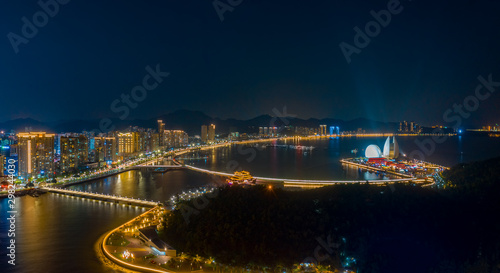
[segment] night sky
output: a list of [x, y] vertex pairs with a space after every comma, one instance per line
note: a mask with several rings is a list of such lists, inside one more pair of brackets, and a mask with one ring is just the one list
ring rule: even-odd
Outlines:
[[[401, 12], [392, 15], [390, 23], [380, 31], [360, 53], [351, 55], [351, 63], [347, 62], [339, 46], [343, 41], [354, 46], [355, 26], [364, 29], [367, 23], [374, 20], [369, 11], [387, 9], [389, 1], [330, 0], [304, 1], [279, 0], [271, 1], [244, 0], [231, 11], [225, 12], [221, 21], [211, 1], [72, 1], [59, 7], [59, 11], [26, 43], [18, 44], [17, 54], [9, 39], [9, 32], [22, 36], [23, 16], [33, 23], [33, 15], [42, 9], [36, 1], [6, 0], [0, 9], [2, 41], [0, 45], [1, 56], [0, 87], [2, 94], [0, 121], [29, 117], [44, 121], [68, 119], [118, 118], [120, 114], [112, 111], [110, 105], [123, 94], [128, 94], [147, 74], [145, 67], [160, 64], [160, 69], [170, 73], [126, 118], [150, 118], [179, 109], [200, 110], [213, 117], [247, 119], [263, 114], [273, 114], [274, 107], [281, 112], [285, 105], [288, 113], [302, 117], [353, 119], [360, 117], [383, 121], [415, 120], [425, 125], [444, 124], [443, 114], [455, 104], [463, 104], [465, 98], [474, 94], [480, 75], [500, 82], [500, 3], [496, 1], [401, 1]], [[464, 122], [474, 127], [500, 122], [500, 92], [492, 92]]]

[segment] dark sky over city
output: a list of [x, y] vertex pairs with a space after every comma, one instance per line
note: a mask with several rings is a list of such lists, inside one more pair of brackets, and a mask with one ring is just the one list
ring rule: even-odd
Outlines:
[[[365, 30], [366, 23], [375, 20], [370, 11], [387, 10], [389, 1], [330, 1], [284, 1], [234, 1], [220, 0], [227, 5], [234, 4], [221, 21], [212, 1], [71, 1], [62, 5], [43, 23], [43, 15], [33, 17], [43, 8], [35, 1], [10, 1], [2, 2], [0, 31], [4, 37], [0, 45], [2, 103], [0, 113], [0, 122], [17, 118], [33, 118], [44, 121], [67, 119], [117, 118], [123, 113], [111, 110], [111, 104], [138, 85], [148, 73], [144, 67], [159, 67], [170, 74], [133, 109], [126, 118], [150, 118], [180, 109], [200, 110], [213, 117], [245, 119], [287, 108], [287, 113], [302, 117], [353, 119], [360, 117], [383, 121], [415, 120], [425, 125], [447, 124], [442, 115], [455, 104], [469, 103], [470, 116], [464, 117], [464, 123], [476, 126], [498, 123], [500, 92], [492, 92], [497, 86], [493, 83], [482, 88], [480, 100], [475, 92], [481, 76], [500, 82], [500, 3], [496, 1], [401, 1], [397, 13], [392, 13], [390, 22], [352, 55], [349, 64], [339, 46], [343, 42], [355, 46], [355, 27]], [[23, 33], [24, 17], [30, 22], [41, 19], [35, 33]], [[121, 101], [114, 106], [124, 106]]]

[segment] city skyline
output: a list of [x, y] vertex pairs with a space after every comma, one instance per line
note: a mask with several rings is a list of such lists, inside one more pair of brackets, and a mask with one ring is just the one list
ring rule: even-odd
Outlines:
[[[498, 126], [498, 120], [490, 123], [481, 123], [473, 124], [469, 123], [467, 119], [460, 120], [460, 127], [452, 126], [457, 123], [438, 122], [428, 124], [424, 124], [417, 120], [408, 120], [398, 119], [387, 122], [366, 118], [357, 118], [349, 120], [345, 120], [333, 118], [315, 119], [317, 118], [302, 119], [291, 113], [284, 107], [282, 112], [276, 109], [273, 115], [262, 115], [243, 120], [230, 118], [224, 119], [209, 116], [202, 112], [198, 111], [180, 110], [174, 111], [168, 114], [148, 119], [134, 119], [120, 120], [119, 118], [109, 119], [111, 123], [111, 127], [106, 131], [101, 130], [99, 125], [104, 119], [85, 120], [79, 119], [72, 120], [42, 121], [30, 118], [24, 119], [18, 119], [2, 122], [0, 122], [0, 130], [7, 131], [11, 130], [18, 131], [46, 131], [54, 133], [65, 132], [93, 131], [97, 133], [115, 130], [125, 130], [130, 127], [134, 126], [147, 127], [153, 127], [156, 122], [166, 118], [170, 121], [162, 124], [164, 127], [172, 130], [187, 130], [192, 133], [200, 130], [192, 130], [204, 123], [214, 123], [222, 125], [223, 131], [227, 131], [235, 122], [241, 126], [280, 126], [284, 125], [305, 126], [310, 126], [315, 127], [321, 123], [346, 124], [355, 124], [350, 126], [365, 127], [367, 123], [371, 123], [367, 128], [371, 130], [384, 132], [391, 131], [395, 128], [397, 131], [401, 131], [401, 122], [413, 123], [423, 127], [436, 127], [451, 128], [456, 130], [479, 129], [486, 127]], [[461, 117], [457, 113], [455, 117]]]
[[291, 0], [115, 1], [30, 0], [4, 2], [0, 11], [0, 60], [0, 208], [2, 272], [190, 272], [213, 273], [231, 272], [332, 273], [500, 273], [500, 201], [500, 65], [500, 1], [336, 0], [296, 1]]

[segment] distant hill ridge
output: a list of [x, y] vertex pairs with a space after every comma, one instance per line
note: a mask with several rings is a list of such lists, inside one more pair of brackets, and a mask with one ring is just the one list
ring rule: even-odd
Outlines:
[[[200, 111], [182, 110], [178, 110], [156, 118], [128, 120], [112, 119], [112, 123], [116, 130], [123, 130], [131, 126], [137, 126], [147, 128], [157, 128], [157, 120], [162, 119], [165, 124], [165, 129], [176, 129], [186, 131], [189, 135], [200, 134], [201, 125], [206, 124], [216, 124], [216, 133], [227, 133], [233, 127], [240, 132], [245, 132], [249, 133], [258, 131], [258, 127], [267, 127], [289, 125], [293, 126], [312, 127], [318, 127], [322, 124], [329, 126], [339, 126], [341, 131], [354, 131], [360, 128], [369, 132], [378, 131], [391, 132], [396, 130], [398, 125], [395, 123], [387, 123], [361, 118], [346, 121], [332, 118], [318, 119], [313, 118], [307, 119], [302, 119], [294, 117], [273, 117], [269, 115], [261, 115], [251, 119], [246, 120], [213, 118]], [[16, 119], [0, 123], [0, 130], [8, 131], [12, 130], [21, 131], [31, 127], [32, 131], [44, 131], [56, 133], [71, 132], [91, 131], [99, 128], [99, 123], [100, 119], [86, 120], [64, 120], [53, 122], [44, 122], [29, 118]]]

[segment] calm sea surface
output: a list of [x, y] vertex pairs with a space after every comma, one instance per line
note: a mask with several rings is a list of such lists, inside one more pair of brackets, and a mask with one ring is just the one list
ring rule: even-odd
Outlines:
[[[377, 175], [366, 172], [353, 172], [343, 168], [339, 160], [347, 157], [364, 156], [364, 149], [371, 144], [377, 144], [382, 150], [386, 138], [380, 137], [378, 138], [347, 138], [282, 141], [274, 142], [280, 147], [267, 147], [268, 144], [238, 145], [197, 153], [192, 157], [196, 158], [207, 157], [202, 160], [192, 160], [186, 159], [184, 163], [203, 168], [231, 173], [240, 168], [249, 172], [255, 176], [294, 179], [356, 180], [361, 179], [380, 179]], [[409, 155], [415, 153], [417, 158], [423, 155], [423, 160], [446, 166], [452, 166], [459, 163], [480, 160], [500, 156], [500, 138], [462, 136], [458, 137], [450, 137], [440, 144], [435, 143], [431, 137], [397, 137], [401, 152]], [[292, 145], [313, 146], [313, 150], [302, 150], [281, 147], [284, 145]], [[357, 155], [351, 152], [357, 150]]]
[[[16, 266], [12, 267], [7, 262], [7, 199], [0, 199], [0, 248], [1, 259], [0, 272], [41, 272], [45, 273], [70, 272], [116, 272], [102, 264], [95, 255], [93, 248], [99, 237], [107, 231], [123, 223], [144, 211], [140, 208], [106, 204], [79, 198], [74, 198], [52, 194], [46, 194], [36, 198], [28, 196], [16, 198]], [[305, 152], [288, 148], [273, 147], [235, 146], [196, 154], [192, 157], [204, 159], [186, 160], [186, 163], [214, 170], [231, 172], [240, 168], [248, 171], [257, 176], [311, 179], [381, 179], [375, 175], [363, 172], [345, 171], [338, 162], [338, 159], [355, 156], [350, 152], [357, 148], [359, 156], [369, 144], [376, 144], [383, 148], [385, 138], [347, 138], [343, 139], [278, 142], [278, 144], [314, 146], [314, 150]], [[177, 170], [163, 173], [132, 171], [70, 187], [75, 189], [134, 197], [158, 201], [165, 201], [173, 195], [186, 189], [212, 184], [216, 178], [211, 176], [184, 170]], [[491, 138], [465, 136], [448, 138], [444, 143], [435, 145], [435, 150], [426, 154], [415, 142], [431, 138], [398, 137], [401, 151], [408, 154], [415, 150], [423, 151], [427, 161], [449, 166], [462, 162], [467, 162], [500, 156], [500, 138]]]

